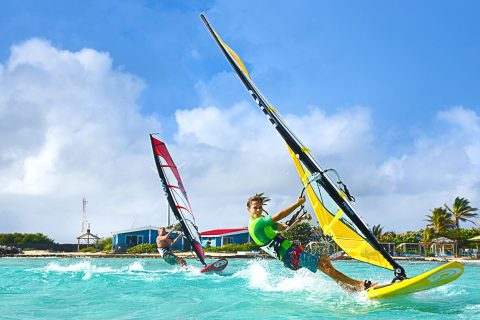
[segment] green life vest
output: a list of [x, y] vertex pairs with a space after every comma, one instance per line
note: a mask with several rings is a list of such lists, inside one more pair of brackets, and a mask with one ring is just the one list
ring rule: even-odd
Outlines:
[[277, 231], [278, 227], [278, 223], [273, 222], [271, 217], [264, 218], [263, 216], [258, 218], [250, 218], [249, 225], [248, 227], [250, 236], [252, 237], [256, 244], [260, 246], [263, 250], [272, 256], [281, 260], [283, 260], [283, 257], [286, 251], [292, 246], [292, 242], [286, 239]]

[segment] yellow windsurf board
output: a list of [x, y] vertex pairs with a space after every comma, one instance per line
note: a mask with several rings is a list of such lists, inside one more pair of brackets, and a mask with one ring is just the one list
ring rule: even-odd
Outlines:
[[420, 291], [426, 290], [443, 285], [455, 280], [463, 274], [464, 270], [463, 265], [458, 262], [448, 262], [448, 263], [414, 277], [390, 284], [376, 286], [371, 288], [366, 291], [366, 296], [371, 299], [392, 297], [409, 294]]

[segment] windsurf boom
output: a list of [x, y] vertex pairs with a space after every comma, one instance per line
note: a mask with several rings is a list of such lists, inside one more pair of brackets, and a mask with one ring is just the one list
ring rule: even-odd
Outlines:
[[166, 147], [165, 143], [155, 138], [150, 134], [152, 148], [157, 169], [167, 201], [174, 215], [179, 222], [187, 239], [196, 255], [202, 264], [206, 267], [205, 254], [201, 242], [201, 237], [198, 231], [186, 191], [177, 168]]
[[238, 76], [262, 111], [286, 143], [290, 152], [292, 159], [304, 185], [318, 221], [325, 235], [330, 236], [351, 258], [394, 271], [395, 279], [401, 280], [406, 278], [405, 270], [387, 253], [355, 211], [350, 202], [352, 198], [347, 189], [339, 185], [334, 184], [327, 174], [327, 170], [323, 169], [315, 160], [307, 149], [287, 126], [278, 113], [267, 101], [254, 84], [244, 64], [239, 57], [219, 36], [210, 25], [205, 16], [201, 15], [203, 21]]

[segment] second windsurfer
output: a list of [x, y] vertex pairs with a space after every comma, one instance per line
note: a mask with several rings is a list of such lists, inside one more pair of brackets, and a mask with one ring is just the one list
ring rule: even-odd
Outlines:
[[157, 247], [158, 251], [164, 260], [169, 264], [173, 265], [178, 264], [183, 267], [187, 267], [186, 261], [184, 259], [177, 256], [173, 253], [170, 247], [174, 245], [183, 235], [183, 233], [181, 233], [173, 240], [170, 238], [171, 232], [167, 233], [165, 227], [160, 227], [158, 230], [158, 236], [156, 239]]
[[250, 235], [259, 246], [267, 253], [283, 261], [285, 267], [295, 270], [304, 267], [315, 273], [318, 269], [330, 277], [343, 287], [357, 291], [363, 291], [376, 284], [368, 280], [363, 281], [352, 279], [335, 269], [327, 255], [322, 254], [321, 257], [305, 252], [302, 246], [293, 245], [293, 242], [287, 239], [279, 232], [285, 230], [286, 225], [278, 222], [285, 218], [306, 201], [304, 197], [298, 198], [297, 202], [274, 215], [266, 217], [263, 216], [263, 206], [265, 197], [260, 195], [256, 195], [249, 198], [247, 202], [247, 209], [250, 214], [250, 219], [248, 228]]

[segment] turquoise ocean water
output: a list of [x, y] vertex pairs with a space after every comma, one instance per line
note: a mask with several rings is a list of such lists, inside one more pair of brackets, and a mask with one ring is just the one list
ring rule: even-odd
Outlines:
[[[313, 274], [306, 270], [295, 272], [283, 268], [277, 260], [266, 260], [230, 259], [230, 264], [222, 275], [207, 275], [199, 273], [200, 267], [198, 261], [188, 260], [190, 271], [170, 266], [158, 259], [49, 259], [1, 258], [0, 263], [0, 319], [237, 319], [410, 319], [480, 319], [480, 265], [466, 264], [464, 275], [453, 283], [431, 290], [404, 297], [380, 301], [368, 300], [361, 294], [347, 293], [321, 273]], [[391, 272], [353, 261], [335, 262], [336, 267], [349, 275], [363, 279], [369, 278], [384, 282], [391, 280]], [[406, 262], [404, 266], [411, 277], [440, 265], [440, 263]]]

